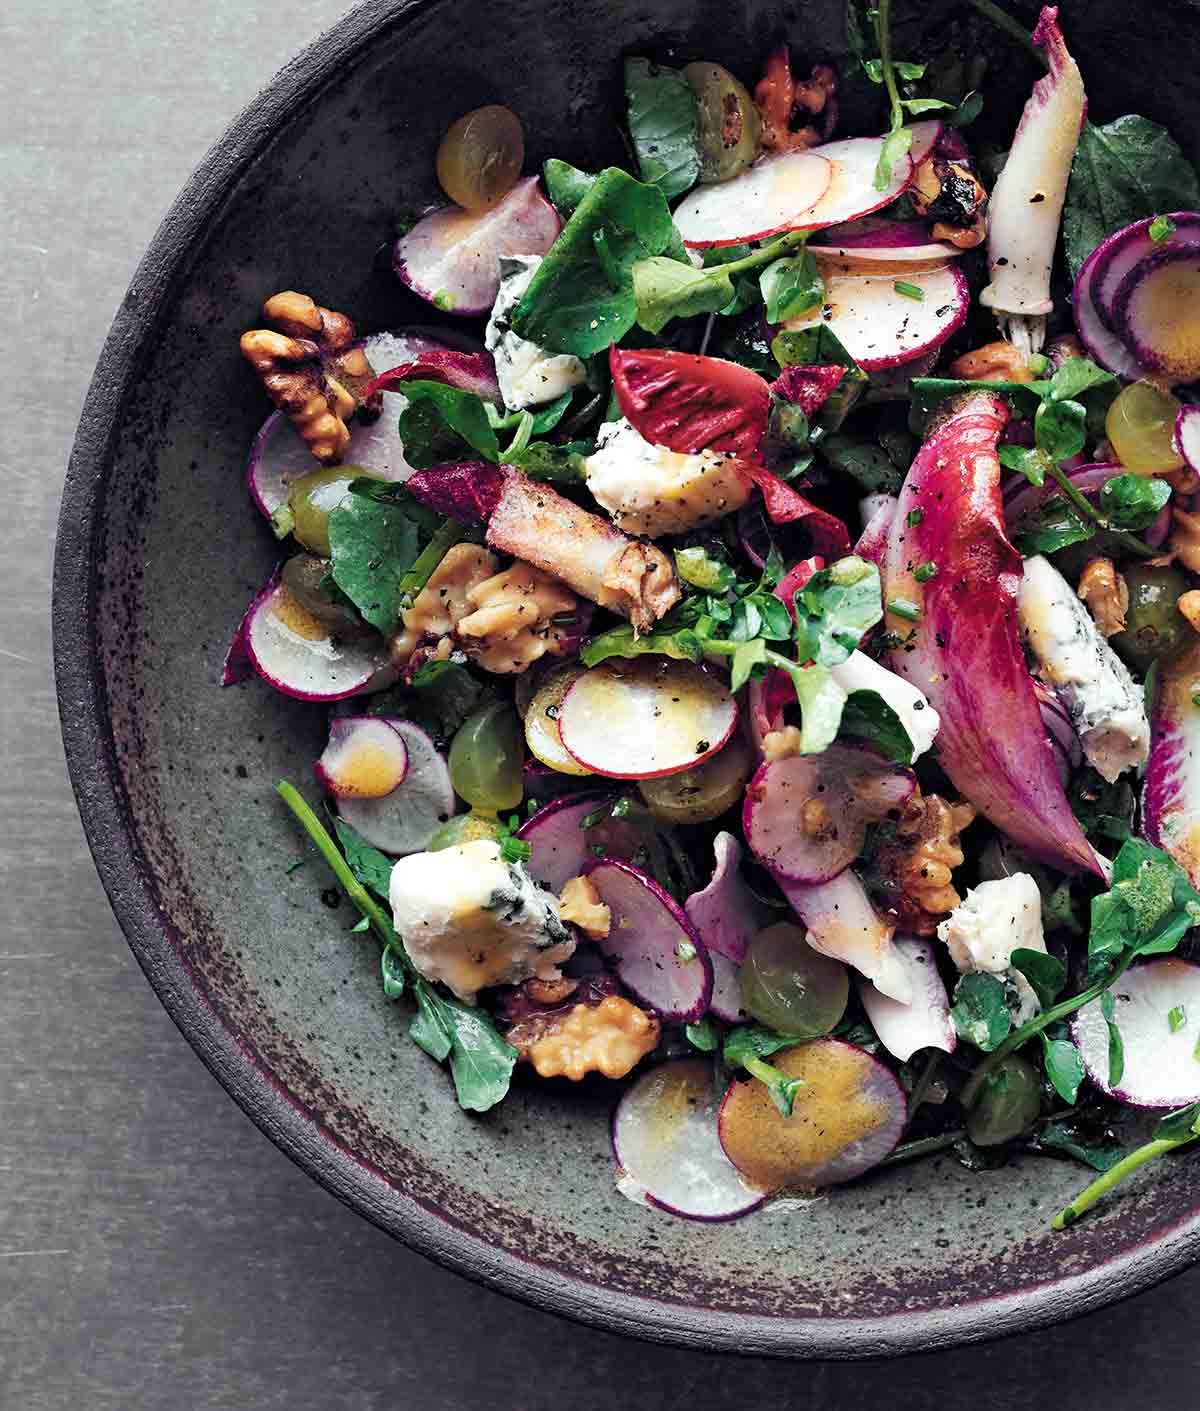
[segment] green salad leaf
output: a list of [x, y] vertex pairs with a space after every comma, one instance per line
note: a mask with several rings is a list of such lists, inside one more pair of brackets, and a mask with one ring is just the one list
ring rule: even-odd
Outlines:
[[352, 490], [329, 515], [328, 528], [331, 551], [331, 573], [336, 584], [353, 602], [364, 620], [386, 635], [399, 624], [405, 574], [418, 557], [418, 527], [402, 505], [382, 502], [367, 495], [356, 493]]
[[1005, 985], [999, 977], [984, 971], [973, 971], [963, 975], [956, 985], [951, 1016], [958, 1035], [962, 1040], [985, 1052], [992, 1052], [1008, 1035], [1012, 1026]]
[[409, 403], [399, 418], [399, 429], [407, 461], [418, 469], [481, 457], [493, 462], [499, 462], [500, 448], [487, 405], [476, 393], [437, 382], [416, 380], [403, 383], [403, 394]]
[[695, 95], [686, 77], [678, 70], [653, 63], [643, 58], [626, 58], [624, 72], [628, 127], [642, 181], [659, 187], [669, 201], [687, 191], [700, 176], [701, 162], [698, 139]]
[[764, 268], [758, 278], [768, 322], [777, 325], [788, 319], [798, 317], [825, 302], [825, 284], [811, 252], [805, 249], [796, 255], [778, 259]]
[[1162, 480], [1128, 473], [1124, 473], [1111, 478], [1100, 490], [1099, 507], [1107, 522], [1115, 528], [1137, 532], [1148, 528], [1171, 497], [1171, 487]]
[[563, 220], [567, 222], [596, 180], [595, 176], [583, 171], [560, 159], [550, 158], [544, 163], [543, 174], [548, 194]]

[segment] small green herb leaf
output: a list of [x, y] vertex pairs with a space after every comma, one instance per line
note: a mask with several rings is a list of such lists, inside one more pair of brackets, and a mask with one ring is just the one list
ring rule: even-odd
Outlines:
[[799, 316], [823, 303], [825, 296], [825, 284], [811, 252], [806, 249], [795, 255], [779, 259], [766, 267], [760, 274], [760, 286], [768, 323], [777, 324]]
[[685, 1025], [685, 1035], [694, 1048], [702, 1052], [715, 1052], [721, 1043], [719, 1033], [713, 1020], [708, 1015], [698, 1021]]
[[385, 635], [399, 624], [403, 577], [417, 557], [418, 535], [417, 526], [401, 506], [386, 504], [352, 492], [329, 514], [328, 529], [331, 548], [332, 575], [338, 587], [352, 600], [362, 617]]
[[1159, 215], [1154, 218], [1149, 228], [1149, 233], [1151, 240], [1157, 243], [1163, 243], [1176, 233], [1177, 228], [1176, 224], [1169, 216]]
[[1058, 1094], [1069, 1104], [1074, 1104], [1085, 1075], [1085, 1071], [1081, 1056], [1073, 1043], [1066, 1039], [1050, 1040], [1043, 1034], [1043, 1056], [1046, 1075]]
[[985, 1052], [995, 1049], [1009, 1034], [1011, 1027], [1011, 1016], [1007, 1002], [1004, 983], [996, 976], [981, 970], [964, 975], [956, 986], [951, 1014], [957, 1033], [960, 1038]]
[[697, 131], [696, 100], [688, 79], [678, 70], [654, 64], [644, 58], [626, 58], [624, 68], [628, 126], [642, 181], [658, 186], [669, 201], [682, 194], [694, 184], [700, 173], [701, 163]]
[[1125, 473], [1113, 477], [1102, 486], [1099, 495], [1099, 507], [1106, 520], [1115, 528], [1137, 532], [1148, 528], [1171, 497], [1171, 487], [1162, 480]]
[[1045, 952], [1021, 947], [1013, 950], [1010, 962], [1029, 982], [1036, 994], [1042, 1008], [1047, 1009], [1053, 1004], [1064, 987], [1067, 976], [1066, 967], [1055, 957]]

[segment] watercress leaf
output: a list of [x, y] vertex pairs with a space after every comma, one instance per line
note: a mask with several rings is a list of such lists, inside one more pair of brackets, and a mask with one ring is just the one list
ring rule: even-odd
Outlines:
[[1176, 1141], [1190, 1140], [1194, 1136], [1200, 1135], [1200, 1102], [1166, 1114], [1157, 1122], [1153, 1134], [1153, 1139]]
[[1121, 1159], [1123, 1153], [1119, 1144], [1107, 1137], [1096, 1139], [1083, 1134], [1077, 1125], [1067, 1118], [1045, 1123], [1033, 1143], [1035, 1149], [1047, 1154], [1068, 1156], [1099, 1172], [1107, 1171]]
[[418, 555], [418, 528], [403, 507], [380, 502], [351, 492], [328, 515], [328, 530], [331, 549], [331, 573], [338, 587], [352, 600], [364, 620], [386, 635], [399, 623], [402, 579]]
[[549, 403], [532, 413], [531, 436], [544, 436], [558, 425], [570, 407], [574, 394], [574, 388], [565, 392]]
[[1108, 1082], [1110, 1087], [1116, 1086], [1121, 1080], [1124, 1070], [1124, 1043], [1115, 1020], [1115, 1001], [1111, 990], [1101, 995], [1101, 1007], [1108, 1031]]
[[984, 107], [984, 100], [982, 94], [977, 91], [973, 91], [966, 94], [948, 121], [951, 126], [958, 129], [966, 128], [979, 117]]
[[1048, 395], [1053, 400], [1066, 400], [1076, 398], [1082, 393], [1094, 387], [1116, 383], [1114, 376], [1085, 357], [1072, 357], [1066, 359], [1050, 379]]
[[709, 593], [723, 593], [733, 588], [736, 581], [736, 571], [727, 563], [710, 555], [701, 545], [676, 550], [674, 555], [677, 574], [683, 582]]
[[924, 77], [927, 68], [927, 64], [909, 61], [897, 60], [894, 63], [894, 68], [898, 77], [908, 82], [914, 82]]
[[698, 143], [696, 101], [690, 84], [681, 71], [652, 63], [644, 58], [626, 58], [624, 68], [628, 126], [642, 181], [658, 186], [669, 201], [682, 194], [694, 184], [700, 173], [701, 161]]
[[419, 978], [413, 986], [419, 1009], [409, 1028], [410, 1037], [439, 1062], [449, 1057], [459, 1105], [467, 1110], [484, 1112], [497, 1104], [507, 1094], [517, 1053], [500, 1035], [490, 1015], [482, 1008], [465, 1005], [455, 998], [441, 995]]
[[[734, 293], [732, 300], [717, 311], [724, 317], [733, 317], [762, 303], [762, 295], [759, 281], [754, 270], [735, 272], [732, 278]], [[712, 247], [703, 251], [703, 269], [711, 269], [740, 260], [754, 252], [753, 247], [747, 244], [738, 244], [730, 246]], [[769, 356], [763, 362], [763, 368], [770, 367]]]
[[770, 594], [756, 593], [748, 601], [752, 603], [758, 612], [760, 621], [758, 635], [769, 641], [789, 641], [792, 635], [793, 626], [791, 617], [785, 604], [779, 599]]
[[765, 1058], [786, 1047], [794, 1045], [797, 1041], [794, 1037], [780, 1034], [756, 1023], [734, 1027], [726, 1037], [723, 1050], [724, 1061], [729, 1068], [743, 1067], [746, 1058]]
[[403, 995], [406, 985], [407, 974], [404, 960], [400, 952], [389, 943], [381, 951], [381, 975], [383, 991], [387, 999], [396, 999]]
[[596, 180], [595, 176], [585, 172], [560, 159], [552, 158], [545, 162], [543, 172], [546, 186], [550, 199], [564, 221], [568, 220]]
[[658, 629], [635, 636], [631, 625], [622, 625], [594, 637], [581, 650], [580, 659], [585, 666], [593, 666], [613, 657], [630, 658], [646, 654], [655, 654], [683, 660], [698, 661], [703, 660], [704, 648], [701, 639], [691, 627]]
[[417, 1005], [417, 1011], [410, 1023], [408, 1032], [411, 1039], [437, 1062], [443, 1062], [449, 1055], [453, 1046], [450, 1028], [442, 1008], [440, 998], [432, 988], [419, 978], [414, 985], [414, 995]]
[[[631, 269], [640, 260], [677, 253], [687, 260], [661, 189], [639, 182], [618, 168], [609, 167], [595, 178], [538, 268], [511, 316], [515, 332], [548, 350], [589, 358], [625, 336], [636, 322], [638, 311]], [[594, 236], [603, 230], [607, 264], [601, 264]], [[619, 272], [620, 288], [613, 289], [609, 276]]]
[[1126, 225], [1166, 210], [1195, 209], [1200, 205], [1200, 184], [1194, 167], [1167, 130], [1139, 115], [1126, 115], [1102, 126], [1085, 123], [1076, 149], [1063, 216], [1063, 243], [1072, 279], [1085, 260], [1107, 235]]
[[756, 669], [766, 664], [766, 642], [762, 637], [753, 640], [740, 643], [731, 660], [730, 690], [736, 692], [744, 686]]
[[889, 703], [875, 691], [858, 690], [850, 693], [843, 708], [840, 729], [841, 733], [868, 740], [888, 759], [896, 763], [909, 764], [914, 760], [914, 745], [900, 717]]
[[876, 566], [851, 555], [816, 574], [795, 594], [797, 657], [801, 662], [811, 660], [822, 666], [836, 665], [846, 660], [857, 647], [863, 635], [881, 620], [883, 611], [879, 572]]
[[632, 267], [632, 283], [638, 325], [650, 333], [657, 333], [674, 318], [719, 312], [735, 300], [733, 280], [719, 269], [702, 270], [666, 257], [655, 257], [637, 261]]
[[1032, 484], [1039, 487], [1045, 483], [1047, 461], [1043, 453], [1037, 449], [1012, 445], [1002, 445], [998, 452], [1000, 463], [1006, 469], [1015, 471], [1021, 474]]
[[367, 842], [349, 825], [335, 817], [333, 821], [338, 843], [355, 878], [382, 900], [388, 901], [390, 876], [394, 861]]
[[1065, 986], [1067, 975], [1065, 966], [1054, 956], [1042, 951], [1019, 947], [1011, 952], [1011, 963], [1029, 982], [1036, 994], [1042, 1009], [1049, 1009]]
[[470, 391], [431, 381], [412, 381], [404, 383], [404, 395], [408, 402], [399, 419], [399, 430], [405, 449], [405, 457], [416, 469], [482, 457], [495, 463], [499, 458], [499, 444], [483, 399]]
[[796, 317], [822, 304], [825, 298], [825, 284], [811, 252], [805, 249], [794, 255], [776, 260], [761, 271], [759, 282], [768, 322], [774, 325]]
[[1038, 410], [1034, 419], [1036, 448], [1056, 463], [1073, 457], [1083, 450], [1086, 441], [1087, 409], [1076, 400], [1045, 400]]
[[736, 642], [744, 642], [759, 636], [761, 617], [754, 598], [739, 599], [733, 606], [732, 618], [728, 633], [729, 639]]
[[1013, 542], [1023, 555], [1050, 554], [1070, 545], [1092, 538], [1097, 526], [1093, 523], [1086, 523], [1065, 497], [1056, 494], [1021, 518], [1012, 533]]
[[1092, 839], [1102, 837], [1122, 842], [1131, 837], [1136, 797], [1127, 779], [1108, 782], [1092, 766], [1085, 766], [1072, 777], [1069, 795], [1070, 804], [1084, 831]]
[[982, 970], [965, 974], [956, 986], [951, 1014], [958, 1036], [986, 1053], [994, 1049], [1007, 1037], [1011, 1029], [1011, 1015], [1007, 1003], [1004, 982], [998, 977]]
[[720, 1044], [719, 1032], [710, 1016], [705, 1016], [698, 1021], [685, 1025], [685, 1035], [694, 1048], [702, 1052], [715, 1052]]
[[1057, 1093], [1069, 1104], [1075, 1104], [1085, 1073], [1084, 1066], [1080, 1054], [1073, 1043], [1064, 1039], [1050, 1040], [1043, 1034], [1043, 1058], [1047, 1077]]
[[793, 684], [801, 710], [802, 717], [800, 747], [802, 754], [819, 753], [833, 743], [839, 728], [848, 694], [823, 666], [802, 667], [790, 662], [786, 668]]
[[852, 479], [864, 494], [897, 494], [903, 479], [901, 472], [879, 446], [841, 432], [834, 432], [823, 437], [819, 444], [819, 454], [835, 471]]
[[946, 101], [932, 98], [915, 98], [911, 99], [901, 99], [901, 107], [911, 114], [916, 115], [939, 110], [952, 110], [955, 105]]
[[505, 463], [523, 471], [529, 478], [563, 484], [582, 484], [586, 478], [585, 457], [594, 449], [589, 442], [572, 442], [560, 445], [544, 441], [534, 441], [517, 453], [505, 455]]
[[1135, 532], [1148, 528], [1171, 496], [1171, 487], [1162, 480], [1126, 473], [1115, 476], [1103, 485], [1099, 494], [1099, 509], [1112, 527]]

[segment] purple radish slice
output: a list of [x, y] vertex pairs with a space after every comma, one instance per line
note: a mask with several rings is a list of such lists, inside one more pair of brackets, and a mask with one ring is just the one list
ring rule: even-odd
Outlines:
[[911, 1003], [912, 979], [893, 942], [894, 928], [884, 923], [875, 910], [859, 877], [852, 869], [846, 869], [831, 881], [815, 885], [780, 880], [780, 887], [793, 910], [806, 927], [808, 944], [820, 953], [848, 964], [873, 983], [878, 990], [903, 1004]]
[[1079, 737], [1068, 712], [1056, 693], [1038, 678], [1034, 678], [1033, 685], [1045, 727], [1048, 741], [1054, 753], [1055, 763], [1060, 779], [1065, 787], [1072, 773], [1082, 763], [1083, 753]]
[[455, 800], [447, 764], [425, 732], [408, 721], [391, 717], [381, 718], [400, 735], [407, 749], [408, 769], [403, 784], [383, 798], [341, 798], [338, 805], [339, 816], [372, 845], [389, 854], [403, 856], [425, 850], [437, 830], [455, 811]]
[[942, 121], [937, 119], [929, 119], [922, 122], [910, 124], [912, 135], [908, 155], [915, 168], [942, 143], [942, 154], [951, 159], [961, 159], [966, 156], [965, 151], [956, 157], [949, 149], [945, 141], [948, 131]]
[[610, 662], [589, 669], [570, 685], [559, 710], [558, 723], [563, 746], [581, 766], [606, 777], [628, 779], [659, 777], [692, 768], [724, 746], [737, 726], [738, 704], [720, 680], [692, 662], [647, 657]]
[[1139, 264], [1166, 251], [1200, 250], [1200, 214], [1192, 212], [1174, 212], [1168, 216], [1176, 228], [1164, 241], [1155, 241], [1149, 232], [1158, 217], [1146, 218], [1123, 228], [1104, 240], [1098, 248], [1096, 264], [1092, 280], [1092, 293], [1100, 318], [1110, 330], [1119, 334], [1114, 315], [1118, 292], [1128, 274]]
[[743, 882], [739, 870], [743, 847], [729, 832], [720, 831], [714, 839], [716, 866], [710, 884], [685, 899], [684, 908], [690, 921], [710, 951], [738, 965], [744, 960], [751, 940], [767, 922], [768, 910]]
[[1193, 885], [1200, 887], [1200, 709], [1193, 701], [1200, 684], [1200, 639], [1193, 638], [1183, 651], [1161, 662], [1151, 726], [1152, 747], [1143, 785], [1142, 811], [1145, 836], [1150, 842], [1164, 850], [1187, 872]]
[[684, 1059], [659, 1065], [640, 1076], [624, 1093], [614, 1113], [612, 1132], [613, 1153], [618, 1170], [617, 1190], [633, 1201], [653, 1206], [683, 1218], [707, 1221], [733, 1220], [762, 1206], [766, 1195], [748, 1188], [721, 1148], [717, 1127], [717, 1107], [711, 1063], [700, 1059]]
[[613, 962], [619, 978], [631, 993], [665, 1019], [681, 1022], [695, 1022], [707, 1011], [713, 990], [713, 971], [706, 947], [681, 908], [656, 882], [628, 863], [609, 858], [593, 859], [584, 870], [612, 914], [609, 934], [597, 943], [599, 950]]
[[353, 798], [376, 799], [385, 797], [402, 784], [408, 769], [408, 751], [403, 737], [388, 720], [378, 717], [349, 715], [336, 717], [331, 723], [328, 744], [314, 766], [317, 780], [326, 791], [341, 799]]
[[[1057, 484], [1049, 479], [1040, 486], [1033, 486], [1022, 476], [1015, 476], [1005, 497], [1004, 506], [1006, 523], [1012, 530], [1018, 526], [1023, 518], [1046, 501], [1061, 492]], [[1118, 463], [1088, 463], [1071, 470], [1068, 476], [1074, 488], [1088, 498], [1094, 498], [1109, 479], [1124, 473], [1124, 467]]]
[[718, 1132], [724, 1153], [752, 1187], [766, 1191], [816, 1189], [850, 1181], [876, 1166], [890, 1154], [902, 1136], [907, 1119], [907, 1100], [894, 1074], [865, 1051], [835, 1038], [821, 1038], [776, 1052], [769, 1061], [789, 1077], [800, 1078], [805, 1085], [796, 1092], [792, 1117], [783, 1118], [762, 1082], [733, 1079], [720, 1106]]
[[751, 1017], [744, 1007], [739, 968], [732, 960], [718, 952], [710, 951], [709, 957], [713, 970], [713, 990], [709, 1005], [710, 1012], [723, 1022], [733, 1024], [745, 1022]]
[[464, 316], [482, 316], [492, 309], [500, 284], [499, 259], [512, 255], [546, 255], [562, 225], [557, 211], [540, 192], [537, 177], [531, 176], [520, 181], [497, 205], [484, 212], [471, 214], [456, 206], [443, 207], [428, 214], [394, 244], [392, 265], [402, 282], [441, 311]]
[[250, 664], [263, 679], [282, 693], [302, 700], [331, 702], [380, 688], [395, 678], [383, 640], [376, 635], [342, 640], [329, 636], [329, 629], [306, 612], [279, 580], [276, 573], [255, 599], [239, 629]]
[[560, 892], [567, 881], [582, 874], [597, 858], [599, 848], [604, 855], [626, 860], [634, 858], [644, 843], [643, 835], [635, 824], [618, 819], [606, 818], [585, 830], [584, 821], [614, 797], [593, 792], [557, 798], [540, 809], [520, 827], [516, 836], [532, 847], [527, 869], [535, 878], [556, 893]]
[[[244, 614], [235, 631], [223, 662], [220, 685], [226, 687], [237, 684], [250, 678], [256, 673], [247, 649], [246, 638], [249, 623], [258, 600], [257, 596], [250, 608]], [[275, 571], [267, 586], [274, 587], [278, 582], [281, 569], [281, 564]]]
[[912, 998], [910, 1004], [902, 1004], [881, 992], [867, 980], [858, 980], [859, 993], [868, 1016], [882, 1044], [892, 1056], [906, 1063], [917, 1050], [934, 1047], [948, 1053], [954, 1053], [957, 1038], [945, 986], [939, 974], [933, 948], [928, 938], [898, 935], [892, 943], [912, 981]]
[[869, 216], [858, 220], [827, 228], [810, 241], [810, 248], [816, 251], [830, 252], [844, 250], [887, 250], [911, 248], [930, 243], [930, 224], [923, 220], [899, 220], [886, 217]]
[[938, 348], [964, 324], [969, 306], [969, 286], [963, 273], [952, 264], [933, 269], [908, 272], [906, 281], [922, 291], [920, 300], [896, 291], [896, 274], [846, 275], [826, 270], [826, 302], [816, 314], [787, 321], [784, 327], [792, 331], [827, 325], [859, 365], [868, 371], [895, 368]]
[[763, 764], [746, 789], [742, 826], [748, 845], [761, 863], [780, 879], [810, 884], [826, 883], [842, 873], [862, 852], [868, 824], [882, 820], [910, 799], [917, 783], [911, 770], [885, 762], [864, 748], [835, 744], [818, 755], [798, 755]]
[[1141, 365], [1169, 376], [1173, 382], [1193, 382], [1200, 374], [1200, 252], [1169, 250], [1142, 261], [1128, 273], [1118, 289], [1112, 313], [1121, 336]]
[[1183, 406], [1177, 416], [1174, 433], [1174, 448], [1193, 472], [1200, 472], [1200, 405], [1191, 404]]
[[835, 176], [831, 162], [810, 151], [796, 151], [764, 156], [739, 175], [725, 182], [694, 188], [674, 210], [674, 221], [686, 245], [697, 249], [764, 239], [789, 229], [806, 228], [812, 210], [828, 190]]
[[[1089, 1077], [1102, 1091], [1135, 1108], [1179, 1108], [1200, 1100], [1200, 1064], [1194, 1056], [1200, 1031], [1200, 967], [1177, 957], [1161, 957], [1129, 969], [1111, 988], [1114, 1005], [1113, 1017], [1124, 1048], [1124, 1069], [1115, 1083], [1110, 1078], [1110, 1036], [1099, 998], [1078, 1011], [1072, 1021], [1072, 1034]], [[1183, 1022], [1172, 1030], [1171, 1011], [1183, 1010]]]
[[1088, 355], [1100, 365], [1125, 380], [1134, 381], [1141, 379], [1146, 372], [1131, 349], [1107, 324], [1099, 309], [1094, 290], [1096, 278], [1105, 247], [1101, 245], [1089, 256], [1080, 269], [1073, 288], [1072, 299], [1077, 332]]

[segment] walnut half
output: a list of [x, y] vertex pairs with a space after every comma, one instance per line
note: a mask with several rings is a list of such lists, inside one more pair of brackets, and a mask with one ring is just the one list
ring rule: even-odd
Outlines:
[[[521, 1058], [530, 1063], [541, 1078], [564, 1076], [578, 1082], [589, 1073], [597, 1072], [610, 1079], [624, 1078], [642, 1058], [656, 1047], [661, 1031], [660, 1021], [622, 996], [609, 995], [594, 1005], [579, 1002], [525, 1047], [515, 1043]], [[514, 1042], [511, 1031], [508, 1040]]]
[[874, 857], [873, 878], [884, 910], [903, 928], [920, 935], [933, 935], [939, 919], [951, 911], [962, 900], [953, 883], [953, 871], [965, 861], [959, 835], [977, 815], [972, 805], [961, 801], [951, 803], [936, 794], [923, 795], [918, 791], [904, 806], [901, 816], [881, 843]]
[[1107, 638], [1125, 630], [1130, 598], [1128, 586], [1111, 559], [1099, 557], [1090, 560], [1085, 566], [1079, 581], [1077, 591], [1079, 597], [1087, 606], [1101, 633]]

